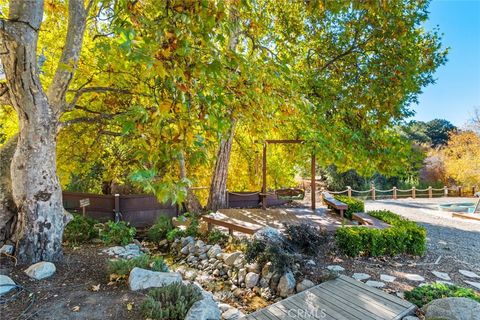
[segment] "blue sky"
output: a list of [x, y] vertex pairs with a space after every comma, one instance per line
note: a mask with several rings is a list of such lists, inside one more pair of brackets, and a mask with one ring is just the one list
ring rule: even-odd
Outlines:
[[444, 47], [450, 47], [447, 63], [436, 70], [435, 77], [438, 81], [423, 89], [423, 93], [419, 98], [419, 104], [414, 107], [416, 114], [413, 119], [426, 121], [436, 118], [444, 118], [459, 126], [464, 125], [470, 117], [475, 106], [480, 108], [480, 0], [463, 1], [459, 0], [433, 0], [429, 6], [430, 15], [425, 27], [429, 30], [438, 25], [443, 36], [442, 43]]

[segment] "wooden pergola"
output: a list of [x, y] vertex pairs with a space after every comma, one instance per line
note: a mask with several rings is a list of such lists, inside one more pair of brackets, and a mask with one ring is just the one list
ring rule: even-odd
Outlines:
[[[303, 143], [305, 140], [294, 139], [292, 140], [265, 140], [263, 147], [263, 161], [262, 184], [262, 190], [261, 194], [262, 200], [262, 209], [266, 210], [267, 206], [267, 148], [268, 144], [296, 144]], [[315, 192], [316, 194], [316, 179], [315, 181], [316, 172], [315, 168], [316, 164], [315, 154], [312, 153], [311, 158], [311, 207], [313, 211], [316, 209]]]

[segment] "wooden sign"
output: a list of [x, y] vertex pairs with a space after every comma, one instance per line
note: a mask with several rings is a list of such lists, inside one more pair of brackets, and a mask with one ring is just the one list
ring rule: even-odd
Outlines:
[[82, 206], [82, 208], [87, 206], [90, 205], [90, 201], [89, 198], [84, 198], [86, 199], [81, 199], [79, 200], [80, 206], [81, 208]]
[[80, 199], [79, 201], [81, 209], [82, 207], [82, 213], [84, 217], [86, 213], [86, 206], [89, 206], [90, 205], [90, 201], [89, 198], [84, 198], [86, 199]]

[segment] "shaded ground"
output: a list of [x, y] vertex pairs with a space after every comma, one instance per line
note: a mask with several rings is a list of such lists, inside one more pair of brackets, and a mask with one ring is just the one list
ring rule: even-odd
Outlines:
[[[83, 245], [81, 249], [75, 250], [65, 247], [65, 261], [56, 264], [57, 272], [50, 278], [38, 281], [32, 280], [23, 272], [28, 266], [14, 266], [14, 262], [9, 258], [4, 256], [0, 258], [0, 273], [8, 275], [18, 284], [24, 287], [27, 291], [21, 291], [17, 289], [15, 293], [9, 293], [2, 298], [0, 308], [1, 319], [131, 319], [142, 319], [139, 308], [143, 297], [143, 293], [135, 293], [130, 291], [125, 283], [119, 283], [109, 284], [106, 268], [107, 256], [97, 254], [104, 247], [93, 245]], [[131, 311], [127, 310], [127, 304], [134, 303]], [[94, 286], [100, 285], [98, 291], [94, 291]], [[6, 298], [11, 300], [4, 304]]]

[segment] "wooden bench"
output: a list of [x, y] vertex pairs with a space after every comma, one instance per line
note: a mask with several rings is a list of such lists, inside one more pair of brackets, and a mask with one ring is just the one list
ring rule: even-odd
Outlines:
[[363, 225], [378, 229], [385, 229], [389, 227], [390, 227], [390, 225], [376, 218], [372, 217], [366, 213], [362, 212], [352, 213], [352, 220], [356, 221]]
[[262, 226], [232, 218], [230, 218], [223, 214], [217, 212], [202, 216], [202, 220], [206, 222], [210, 231], [214, 225], [220, 226], [224, 227], [228, 229], [230, 235], [233, 235], [233, 231], [236, 231], [247, 234], [253, 234], [263, 227]]
[[324, 203], [333, 208], [340, 211], [340, 214], [343, 219], [344, 216], [344, 210], [345, 212], [348, 208], [348, 205], [334, 198], [330, 193], [326, 192], [322, 192], [322, 198]]

